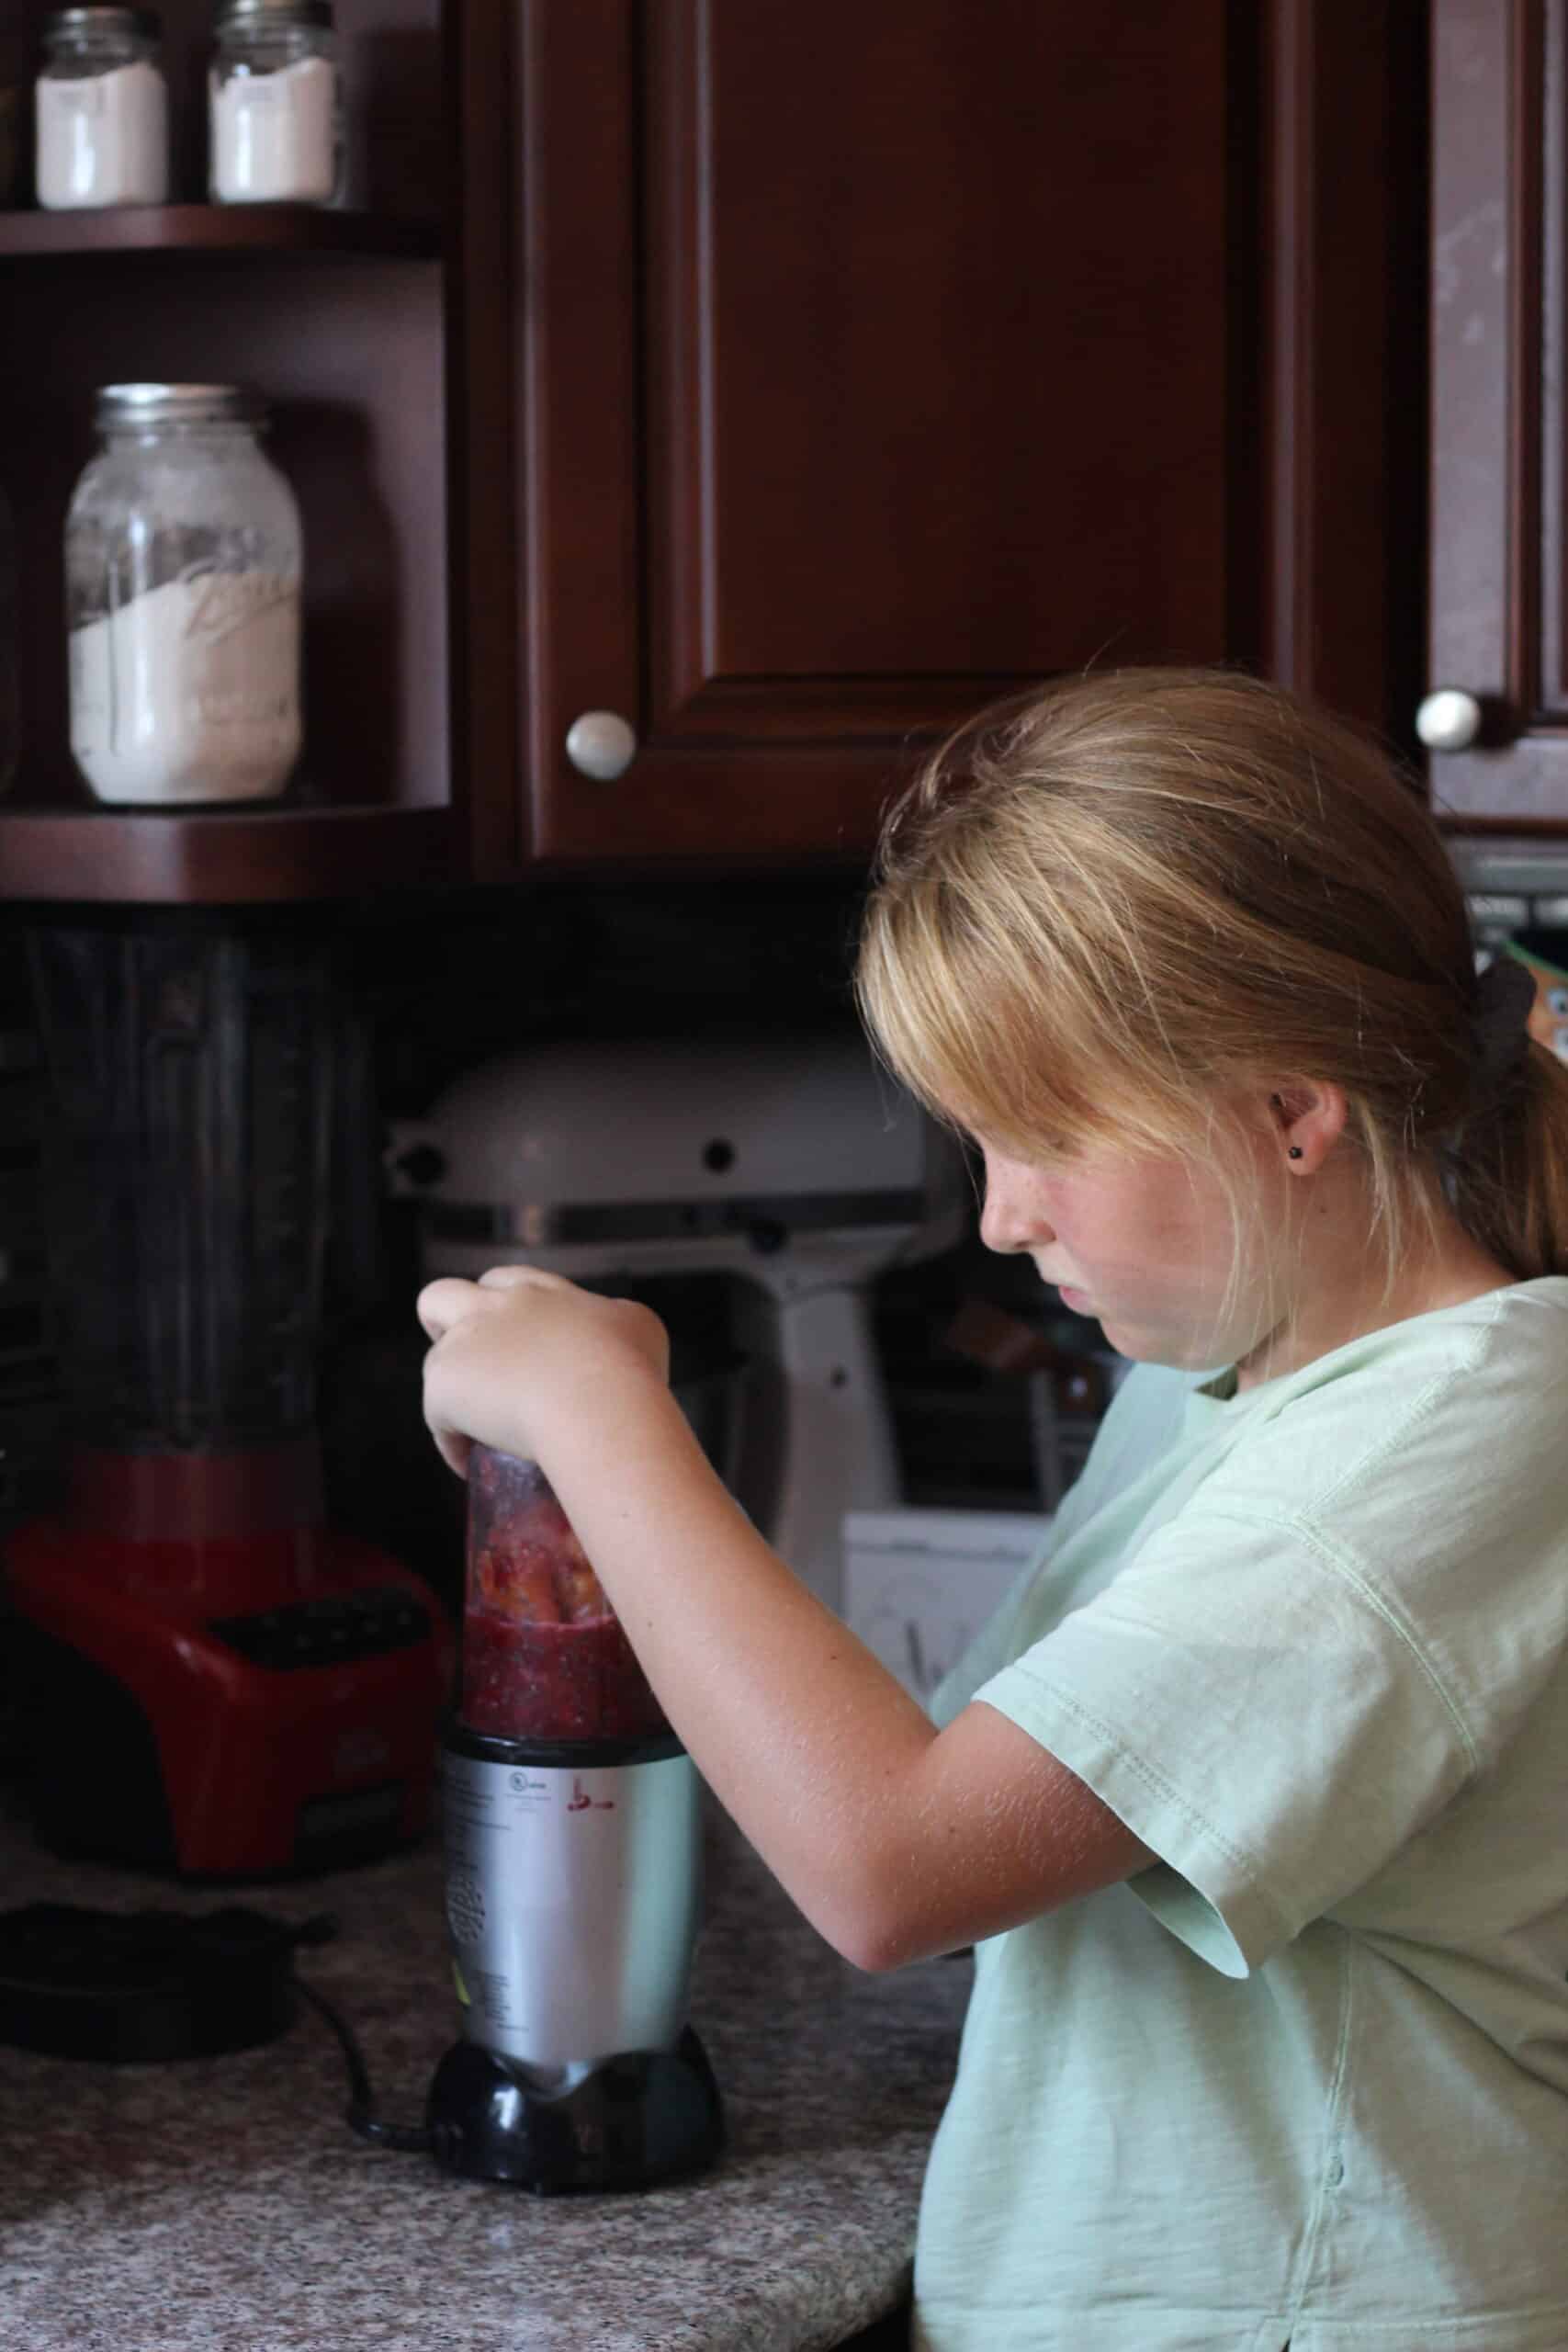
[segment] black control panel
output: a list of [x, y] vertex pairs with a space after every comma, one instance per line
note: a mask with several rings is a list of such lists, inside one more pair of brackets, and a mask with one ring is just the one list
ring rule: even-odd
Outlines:
[[418, 1645], [430, 1637], [431, 1611], [404, 1587], [392, 1585], [327, 1596], [210, 1622], [208, 1630], [253, 1664], [277, 1671], [340, 1665]]

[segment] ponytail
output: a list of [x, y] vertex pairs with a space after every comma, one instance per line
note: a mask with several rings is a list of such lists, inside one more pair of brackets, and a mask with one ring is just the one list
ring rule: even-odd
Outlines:
[[1496, 1091], [1480, 1101], [1446, 1152], [1446, 1188], [1453, 1211], [1474, 1239], [1520, 1280], [1568, 1272], [1568, 1068], [1543, 1044], [1527, 1036], [1523, 1052]]

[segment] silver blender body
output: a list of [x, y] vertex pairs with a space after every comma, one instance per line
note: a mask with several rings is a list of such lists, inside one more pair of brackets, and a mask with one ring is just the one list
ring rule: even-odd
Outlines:
[[701, 1834], [698, 1774], [683, 1750], [596, 1765], [542, 1760], [524, 1745], [463, 1735], [450, 1734], [443, 1758], [447, 1918], [465, 2038], [516, 2061], [541, 2089], [569, 2088], [605, 2060], [628, 2052], [675, 2050], [684, 2029], [700, 1902]]
[[699, 1917], [700, 1832], [697, 1772], [672, 1736], [637, 1744], [582, 1743], [581, 1754], [472, 1733], [454, 1721], [443, 1740], [448, 1920], [463, 2033], [440, 2060], [427, 2095], [424, 2129], [435, 2164], [451, 2174], [546, 2194], [631, 2190], [696, 2174], [716, 2162], [726, 2138], [721, 2097], [703, 2044], [686, 2019], [687, 1991]]

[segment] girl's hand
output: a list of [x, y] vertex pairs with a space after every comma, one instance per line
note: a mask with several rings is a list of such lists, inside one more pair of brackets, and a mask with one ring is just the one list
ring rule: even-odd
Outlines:
[[451, 1276], [428, 1283], [417, 1298], [418, 1317], [433, 1342], [424, 1363], [424, 1416], [441, 1455], [457, 1475], [464, 1476], [474, 1442], [547, 1464], [548, 1432], [567, 1415], [581, 1424], [596, 1417], [610, 1424], [626, 1381], [667, 1384], [670, 1349], [664, 1327], [651, 1311], [633, 1302], [600, 1296], [544, 1270], [513, 1265], [491, 1269], [476, 1283]]

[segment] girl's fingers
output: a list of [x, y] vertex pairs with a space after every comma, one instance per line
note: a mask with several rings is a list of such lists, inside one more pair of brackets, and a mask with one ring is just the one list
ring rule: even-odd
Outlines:
[[504, 1265], [487, 1270], [475, 1283], [457, 1276], [442, 1277], [425, 1285], [417, 1296], [416, 1310], [420, 1322], [433, 1341], [475, 1311], [479, 1292], [492, 1293], [527, 1286], [568, 1291], [575, 1287], [563, 1278], [542, 1270], [518, 1265]]
[[569, 1290], [575, 1287], [566, 1278], [542, 1269], [520, 1264], [502, 1264], [487, 1270], [479, 1279], [479, 1286], [487, 1289], [507, 1289], [525, 1286], [549, 1289]]
[[425, 1285], [419, 1294], [416, 1302], [416, 1311], [420, 1323], [432, 1341], [437, 1340], [472, 1311], [477, 1285], [458, 1277], [444, 1277]]
[[440, 1456], [456, 1475], [466, 1480], [472, 1442], [459, 1432], [434, 1427], [431, 1433]]
[[[489, 1269], [476, 1281], [448, 1275], [425, 1284], [418, 1294], [415, 1313], [432, 1345], [424, 1368], [424, 1417], [441, 1457], [458, 1476], [466, 1477], [473, 1441], [466, 1430], [455, 1426], [451, 1416], [483, 1415], [474, 1396], [486, 1397], [501, 1377], [499, 1368], [525, 1325], [532, 1338], [536, 1315], [544, 1318], [547, 1335], [550, 1321], [541, 1304], [537, 1310], [521, 1303], [514, 1309], [506, 1303], [512, 1293], [524, 1290], [579, 1295], [578, 1286], [554, 1273], [528, 1266], [506, 1265]], [[500, 1355], [489, 1342], [491, 1331], [473, 1329], [468, 1339], [479, 1341], [478, 1354], [465, 1342], [455, 1342], [455, 1352], [437, 1344], [462, 1327], [481, 1322], [500, 1334]]]

